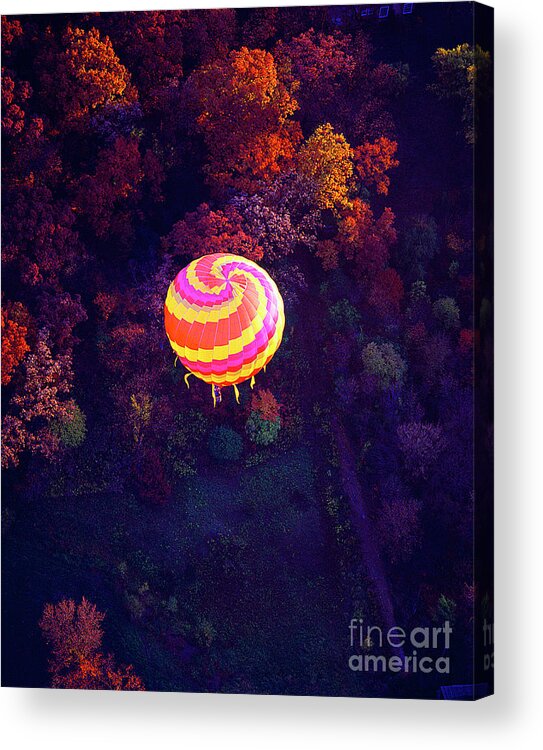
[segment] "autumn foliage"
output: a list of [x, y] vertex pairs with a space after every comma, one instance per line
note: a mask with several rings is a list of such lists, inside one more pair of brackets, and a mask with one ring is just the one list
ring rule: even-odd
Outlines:
[[391, 169], [398, 166], [399, 162], [395, 157], [397, 149], [397, 143], [385, 137], [377, 138], [374, 142], [364, 143], [355, 150], [356, 169], [363, 184], [368, 187], [374, 186], [378, 192], [387, 196], [390, 183], [390, 179], [386, 173]]
[[381, 215], [376, 219], [368, 203], [356, 197], [352, 203], [341, 215], [339, 221], [339, 230], [336, 239], [323, 241], [317, 251], [317, 255], [321, 260], [323, 267], [329, 270], [337, 267], [341, 256], [353, 262], [356, 271], [359, 276], [364, 278], [373, 276], [384, 269], [388, 261], [390, 248], [396, 241], [397, 235], [394, 225], [394, 215], [390, 209], [386, 208]]
[[[494, 313], [485, 289], [473, 309], [475, 276], [490, 266], [491, 237], [474, 238], [470, 196], [475, 85], [488, 79], [489, 55], [469, 44], [440, 48], [452, 32], [431, 5], [420, 3], [410, 13], [372, 19], [357, 6], [250, 8], [21, 16], [2, 19], [2, 459], [8, 550], [8, 626], [25, 630], [7, 656], [11, 673], [43, 675], [44, 657], [24, 628], [37, 629], [27, 614], [47, 601], [39, 624], [48, 647], [51, 684], [58, 688], [143, 690], [141, 672], [149, 689], [299, 693], [340, 690], [350, 695], [361, 683], [325, 670], [340, 647], [322, 634], [322, 617], [308, 621], [306, 614], [322, 609], [331, 628], [355, 611], [381, 623], [375, 572], [365, 566], [379, 558], [396, 603], [396, 622], [432, 622], [440, 596], [460, 601], [471, 580], [465, 561], [470, 551], [472, 451], [465, 437], [473, 425], [473, 365], [484, 349]], [[257, 262], [274, 280], [284, 302], [285, 324], [281, 345], [268, 366], [235, 392], [226, 386], [214, 407], [209, 386], [188, 374], [164, 334], [164, 303], [171, 281], [194, 257], [225, 252]], [[348, 492], [359, 482], [374, 530], [361, 546]], [[295, 647], [300, 630], [307, 629], [312, 669]], [[281, 643], [280, 660], [258, 660], [262, 644]], [[104, 613], [82, 596], [83, 590], [107, 605], [112, 629], [104, 634]], [[456, 643], [468, 642], [474, 632], [466, 609]]]
[[69, 25], [58, 40], [48, 28], [41, 69], [41, 83], [43, 95], [50, 98], [65, 126], [79, 128], [84, 127], [83, 120], [91, 114], [111, 105], [134, 100], [136, 93], [130, 85], [130, 73], [120, 61], [114, 50], [109, 37], [103, 36], [94, 28], [87, 30]]
[[260, 417], [264, 420], [276, 422], [280, 414], [280, 406], [271, 392], [267, 389], [261, 389], [252, 395], [251, 406], [252, 411], [257, 412]]
[[194, 73], [189, 82], [189, 89], [196, 108], [196, 123], [205, 140], [208, 152], [206, 171], [210, 183], [218, 189], [233, 187], [254, 193], [262, 181], [269, 180], [291, 161], [301, 136], [299, 125], [290, 118], [298, 106], [293, 94], [280, 78], [272, 55], [265, 51], [243, 47], [238, 51], [231, 51], [226, 59], [213, 62]]
[[104, 655], [101, 650], [103, 635], [102, 625], [105, 615], [84, 597], [78, 605], [72, 599], [60, 601], [57, 605], [46, 604], [39, 624], [43, 635], [50, 649], [49, 670], [51, 674], [51, 684], [52, 688], [102, 690], [122, 690], [141, 691], [145, 689], [141, 679], [135, 674], [132, 666], [117, 666], [112, 654]]
[[341, 208], [349, 208], [351, 204], [350, 197], [353, 185], [353, 151], [349, 144], [341, 133], [336, 133], [329, 122], [318, 127], [302, 146], [297, 157], [296, 166], [301, 175], [309, 179], [314, 185], [315, 192], [313, 197], [317, 206], [321, 209], [328, 209], [337, 210]]
[[2, 342], [2, 385], [8, 385], [15, 370], [22, 360], [29, 348], [27, 341], [30, 323], [30, 318], [27, 310], [22, 304], [17, 302], [8, 304], [2, 307], [1, 316]]
[[205, 254], [227, 252], [242, 255], [256, 261], [262, 260], [263, 250], [256, 239], [247, 232], [244, 226], [243, 217], [234, 206], [230, 205], [223, 210], [214, 211], [210, 209], [209, 205], [204, 203], [198, 207], [196, 211], [187, 214], [184, 219], [174, 225], [164, 244], [166, 250], [171, 253], [198, 257]]

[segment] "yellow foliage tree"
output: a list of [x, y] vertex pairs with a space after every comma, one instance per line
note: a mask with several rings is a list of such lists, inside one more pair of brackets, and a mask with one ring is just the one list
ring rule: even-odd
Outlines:
[[433, 56], [432, 60], [437, 80], [430, 88], [442, 99], [460, 99], [463, 103], [462, 119], [466, 139], [471, 145], [475, 142], [478, 120], [478, 107], [483, 99], [489, 96], [491, 84], [491, 60], [490, 53], [484, 50], [478, 45], [473, 46], [467, 43], [463, 43], [451, 49], [438, 48]]
[[318, 127], [300, 149], [297, 159], [297, 171], [314, 184], [315, 188], [314, 200], [320, 209], [330, 209], [336, 212], [351, 206], [350, 196], [353, 186], [353, 174], [354, 170], [353, 161], [354, 152], [342, 133], [336, 133], [329, 122]]

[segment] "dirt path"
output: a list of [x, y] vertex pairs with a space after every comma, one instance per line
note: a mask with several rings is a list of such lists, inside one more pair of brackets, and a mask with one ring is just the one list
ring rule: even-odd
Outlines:
[[[380, 611], [383, 624], [387, 630], [396, 625], [393, 605], [388, 584], [380, 556], [374, 525], [368, 513], [361, 485], [357, 475], [355, 457], [344, 426], [340, 417], [336, 413], [332, 422], [332, 427], [338, 450], [340, 462], [340, 475], [344, 491], [348, 499], [351, 512], [351, 518], [358, 537], [365, 566], [368, 577], [372, 584]], [[403, 657], [403, 649], [397, 649], [397, 654]]]
[[[339, 454], [341, 483], [349, 504], [351, 519], [359, 541], [362, 559], [367, 576], [373, 587], [383, 626], [388, 629], [396, 625], [392, 600], [384, 568], [380, 556], [376, 531], [372, 520], [369, 515], [363, 490], [357, 474], [355, 456], [351, 442], [340, 415], [336, 410], [332, 419], [332, 428]], [[309, 376], [310, 388], [306, 389], [305, 404], [306, 414], [310, 408], [310, 401], [329, 396], [333, 388], [333, 381], [326, 382], [328, 371], [322, 367], [313, 368], [311, 364], [320, 362], [322, 339], [322, 312], [314, 295], [308, 294], [304, 304], [304, 317], [299, 321], [297, 333], [301, 344], [307, 354], [307, 362], [310, 369]], [[397, 649], [396, 654], [403, 656], [402, 649]]]

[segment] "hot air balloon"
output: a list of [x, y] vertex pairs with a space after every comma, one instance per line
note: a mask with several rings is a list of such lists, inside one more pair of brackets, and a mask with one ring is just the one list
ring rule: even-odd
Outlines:
[[228, 253], [208, 254], [194, 260], [178, 273], [169, 288], [165, 303], [165, 328], [171, 347], [188, 372], [185, 376], [186, 385], [191, 374], [211, 385], [214, 404], [221, 401], [221, 387], [232, 385], [239, 403], [238, 384], [249, 379], [253, 388], [255, 375], [267, 365], [280, 345], [285, 323], [283, 300], [275, 283], [266, 271], [249, 259]]

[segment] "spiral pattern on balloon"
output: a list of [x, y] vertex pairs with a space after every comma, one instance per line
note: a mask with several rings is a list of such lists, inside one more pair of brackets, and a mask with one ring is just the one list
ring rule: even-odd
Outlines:
[[218, 386], [234, 385], [251, 378], [267, 365], [280, 345], [285, 323], [283, 300], [275, 283], [266, 271], [250, 260], [237, 255], [222, 253], [206, 255], [194, 260], [179, 272], [169, 287], [165, 304], [165, 329], [172, 348], [188, 371], [208, 383]]

